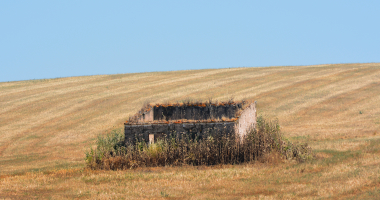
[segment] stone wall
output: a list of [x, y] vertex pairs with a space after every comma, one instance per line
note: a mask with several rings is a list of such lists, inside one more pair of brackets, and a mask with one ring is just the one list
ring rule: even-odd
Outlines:
[[189, 106], [185, 105], [177, 106], [155, 106], [152, 108], [153, 112], [153, 116], [154, 120], [166, 120], [164, 121], [185, 119], [190, 120], [201, 120], [229, 118], [235, 118], [236, 112], [243, 107], [241, 104], [211, 105], [203, 105], [192, 106], [194, 105]]
[[185, 134], [193, 138], [197, 135], [202, 139], [202, 136], [209, 133], [212, 134], [224, 134], [233, 133], [235, 130], [235, 122], [216, 122], [214, 123], [211, 122], [207, 123], [183, 123], [155, 124], [133, 125], [125, 125], [125, 143], [133, 143], [136, 141], [136, 137], [140, 141], [144, 140], [151, 143], [161, 137], [166, 137], [173, 136], [180, 137]]
[[137, 123], [152, 122], [154, 120], [153, 113], [154, 112], [153, 109], [150, 109], [150, 110], [146, 112], [141, 114], [141, 116], [137, 119]]
[[145, 108], [145, 111], [140, 111], [139, 116], [136, 120], [125, 123], [125, 142], [133, 142], [137, 139], [146, 141], [147, 142], [153, 142], [159, 137], [179, 136], [186, 134], [192, 137], [196, 135], [201, 136], [207, 133], [216, 133], [223, 134], [232, 133], [243, 136], [252, 128], [254, 128], [257, 119], [256, 112], [256, 102], [248, 105], [244, 103], [244, 110], [243, 107], [243, 103], [222, 103], [217, 105], [215, 104], [204, 104], [188, 105], [184, 104], [178, 105], [157, 105]]
[[255, 128], [256, 123], [257, 119], [256, 106], [256, 102], [251, 104], [247, 107], [246, 107], [240, 115], [237, 122], [237, 126], [236, 133], [242, 137], [243, 136], [249, 131], [253, 128]]

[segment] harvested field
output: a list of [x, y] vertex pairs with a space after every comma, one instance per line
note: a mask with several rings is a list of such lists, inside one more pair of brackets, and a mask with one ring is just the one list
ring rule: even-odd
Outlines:
[[[0, 198], [51, 198], [55, 199], [68, 198], [187, 198], [200, 199], [215, 198], [232, 199], [245, 198], [249, 199], [278, 198], [331, 198], [335, 199], [380, 198], [380, 64], [375, 63], [367, 64], [350, 64], [249, 68], [216, 69], [126, 74], [75, 77], [0, 83]], [[228, 165], [209, 167], [180, 167], [150, 168], [122, 171], [93, 171], [84, 169], [84, 151], [93, 145], [97, 135], [123, 128], [124, 122], [147, 102], [154, 103], [165, 103], [191, 99], [207, 101], [211, 96], [213, 100], [227, 101], [232, 97], [237, 101], [244, 99], [256, 99], [258, 114], [270, 118], [278, 118], [285, 136], [294, 142], [307, 142], [315, 151], [318, 158], [314, 161], [300, 164], [293, 162], [278, 162], [268, 159], [269, 163], [256, 163], [232, 166]]]

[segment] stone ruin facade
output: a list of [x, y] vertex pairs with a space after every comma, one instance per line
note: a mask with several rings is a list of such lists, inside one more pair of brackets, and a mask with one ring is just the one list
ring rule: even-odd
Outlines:
[[241, 102], [213, 103], [193, 103], [171, 104], [165, 104], [147, 105], [139, 112], [124, 123], [125, 129], [125, 143], [133, 143], [137, 140], [153, 143], [159, 138], [171, 136], [177, 136], [181, 137], [182, 134], [187, 134], [194, 138], [196, 134], [200, 139], [204, 134], [224, 134], [233, 133], [242, 137], [251, 129], [255, 127], [257, 118], [256, 109], [256, 102], [249, 102], [243, 101]]

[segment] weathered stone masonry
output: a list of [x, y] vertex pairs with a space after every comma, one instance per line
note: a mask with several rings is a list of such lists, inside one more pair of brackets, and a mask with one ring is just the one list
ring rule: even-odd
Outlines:
[[186, 134], [192, 137], [196, 135], [201, 139], [203, 134], [204, 135], [208, 133], [217, 134], [235, 133], [241, 136], [245, 135], [249, 129], [256, 125], [256, 103], [241, 102], [239, 103], [203, 104], [205, 103], [195, 104], [159, 105], [150, 106], [150, 105], [143, 109], [130, 121], [125, 123], [125, 142], [134, 142], [136, 138], [152, 143], [158, 138], [168, 136], [181, 136], [182, 134]]
[[129, 125], [125, 127], [125, 131], [126, 141], [133, 142], [136, 136], [137, 138], [152, 142], [157, 139], [168, 135], [181, 137], [181, 134], [186, 134], [194, 138], [196, 134], [201, 137], [207, 133], [216, 133], [225, 134], [230, 133], [234, 130], [235, 122], [216, 122], [214, 123], [210, 122], [208, 123], [180, 123], [158, 124], [134, 125]]

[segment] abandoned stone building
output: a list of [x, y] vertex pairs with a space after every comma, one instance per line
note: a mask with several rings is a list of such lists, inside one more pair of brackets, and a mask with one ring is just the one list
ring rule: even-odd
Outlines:
[[148, 105], [142, 108], [141, 111], [132, 117], [125, 124], [125, 142], [134, 143], [137, 139], [152, 143], [159, 138], [171, 135], [172, 136], [179, 136], [183, 134], [193, 135], [201, 136], [207, 133], [213, 133], [222, 134], [233, 133], [241, 136], [245, 135], [248, 131], [256, 125], [256, 103], [243, 101], [241, 102], [215, 103], [199, 103], [165, 104]]

